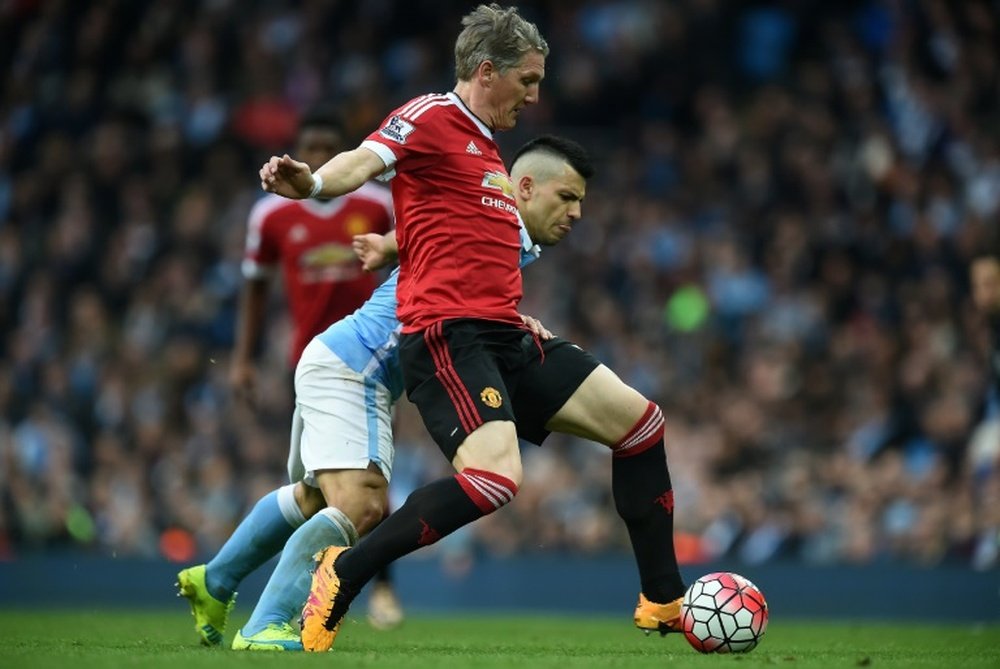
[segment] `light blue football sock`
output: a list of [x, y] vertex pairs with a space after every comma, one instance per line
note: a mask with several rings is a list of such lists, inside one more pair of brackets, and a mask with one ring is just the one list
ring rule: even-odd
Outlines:
[[260, 499], [211, 561], [206, 566], [206, 587], [211, 595], [224, 602], [229, 599], [246, 576], [279, 552], [294, 530], [306, 521], [294, 499], [293, 483], [273, 491]]
[[268, 624], [292, 622], [300, 614], [307, 598], [311, 584], [314, 554], [329, 545], [350, 546], [357, 542], [358, 536], [355, 527], [349, 518], [337, 508], [326, 508], [318, 513], [296, 530], [286, 544], [275, 570], [268, 581], [254, 610], [241, 632], [245, 638], [260, 633]]

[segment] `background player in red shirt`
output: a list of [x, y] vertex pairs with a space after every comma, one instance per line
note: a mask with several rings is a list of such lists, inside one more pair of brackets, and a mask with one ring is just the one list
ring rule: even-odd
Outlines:
[[[253, 358], [260, 338], [271, 283], [280, 268], [293, 326], [289, 352], [289, 368], [293, 369], [307, 343], [331, 324], [352, 313], [370, 296], [379, 278], [363, 271], [352, 249], [352, 236], [371, 232], [385, 234], [392, 226], [392, 199], [388, 189], [372, 184], [365, 184], [357, 190], [331, 199], [293, 200], [269, 194], [257, 202], [250, 213], [242, 271], [246, 280], [242, 289], [235, 345], [230, 367], [230, 383], [235, 393], [250, 400], [255, 389], [256, 372]], [[295, 150], [306, 164], [317, 169], [346, 147], [341, 121], [330, 111], [317, 111], [304, 117], [300, 124]]]
[[[328, 650], [352, 599], [376, 568], [432, 542], [512, 501], [522, 477], [515, 408], [520, 380], [528, 387], [544, 346], [524, 333], [516, 308], [521, 296], [514, 187], [501, 162], [491, 132], [514, 127], [520, 110], [537, 101], [548, 47], [535, 26], [518, 16], [515, 9], [481, 5], [464, 17], [455, 49], [457, 84], [450, 94], [421, 96], [400, 107], [357, 149], [340, 154], [315, 173], [287, 156], [273, 158], [259, 170], [263, 189], [295, 198], [324, 196], [350, 191], [376, 175], [392, 178], [400, 264], [397, 314], [402, 324], [399, 352], [408, 397], [416, 404], [428, 430], [459, 473], [416, 490], [401, 507], [354, 548], [324, 551], [303, 616], [302, 642], [306, 650]], [[617, 405], [614, 418], [632, 425], [607, 441], [621, 461], [635, 464], [616, 473], [615, 497], [618, 510], [642, 507], [639, 515], [622, 514], [633, 540], [644, 593], [657, 614], [649, 619], [656, 629], [675, 628], [684, 587], [675, 560], [672, 537], [673, 496], [663, 453], [663, 420], [659, 408], [647, 402], [637, 414]], [[566, 400], [585, 379], [573, 378], [557, 390]], [[659, 460], [629, 457], [659, 452]], [[664, 510], [655, 516], [648, 512], [654, 505]], [[648, 618], [637, 610], [636, 625]]]

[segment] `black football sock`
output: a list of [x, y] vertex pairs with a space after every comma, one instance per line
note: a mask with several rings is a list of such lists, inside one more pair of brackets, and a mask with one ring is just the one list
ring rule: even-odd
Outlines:
[[512, 500], [518, 487], [506, 477], [480, 470], [466, 469], [454, 476], [431, 483], [413, 492], [399, 509], [391, 514], [356, 546], [342, 554], [335, 563], [337, 574], [351, 589], [357, 591], [385, 565], [426, 545], [431, 544], [461, 527], [495, 510]]
[[[391, 565], [388, 564], [384, 566], [375, 574], [374, 579], [376, 583], [391, 587], [392, 583], [392, 570]], [[389, 509], [386, 508], [381, 522], [385, 520], [389, 515]]]
[[650, 601], [665, 604], [684, 595], [685, 588], [676, 559], [673, 537], [673, 514], [674, 502], [664, 446], [662, 412], [651, 402], [644, 416], [621, 442], [613, 448], [612, 489], [617, 511], [626, 523], [638, 568], [642, 592]]

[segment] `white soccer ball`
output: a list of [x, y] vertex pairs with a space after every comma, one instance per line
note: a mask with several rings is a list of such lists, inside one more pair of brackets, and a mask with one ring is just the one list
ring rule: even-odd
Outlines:
[[684, 596], [681, 612], [682, 629], [689, 643], [699, 652], [711, 653], [748, 652], [757, 646], [767, 627], [768, 621], [768, 606], [761, 591], [749, 580], [735, 573], [715, 572], [701, 577], [691, 584]]

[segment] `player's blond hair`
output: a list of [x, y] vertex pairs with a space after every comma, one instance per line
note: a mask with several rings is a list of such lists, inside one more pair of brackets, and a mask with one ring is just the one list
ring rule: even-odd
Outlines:
[[494, 2], [488, 5], [479, 5], [462, 19], [463, 29], [456, 40], [455, 49], [456, 75], [459, 81], [470, 81], [481, 63], [487, 60], [491, 61], [501, 74], [517, 66], [528, 52], [536, 51], [547, 57], [550, 49], [536, 26], [519, 15], [516, 7], [502, 7]]

